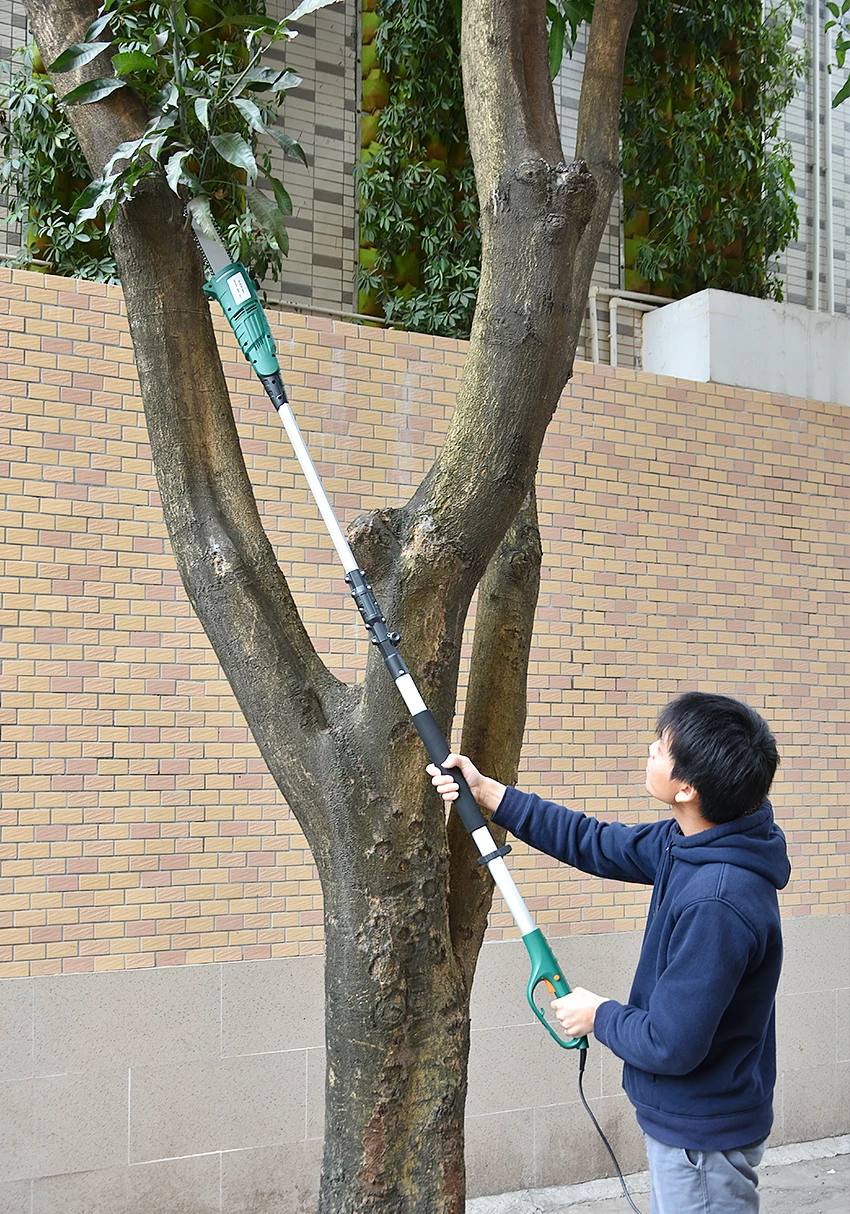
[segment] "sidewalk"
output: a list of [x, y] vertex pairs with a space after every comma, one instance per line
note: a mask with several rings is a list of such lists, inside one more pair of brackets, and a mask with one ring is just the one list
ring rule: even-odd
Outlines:
[[[850, 1135], [805, 1143], [769, 1148], [759, 1169], [762, 1214], [847, 1214], [850, 1209]], [[490, 1197], [475, 1198], [467, 1202], [465, 1214], [630, 1214], [630, 1209], [617, 1180], [606, 1179], [575, 1186], [523, 1191]], [[636, 1206], [645, 1214], [649, 1212], [649, 1174], [645, 1172], [626, 1177], [626, 1182]]]

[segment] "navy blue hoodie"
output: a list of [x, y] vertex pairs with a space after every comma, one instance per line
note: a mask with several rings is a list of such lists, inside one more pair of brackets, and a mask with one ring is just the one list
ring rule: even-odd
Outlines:
[[785, 842], [767, 799], [755, 813], [686, 837], [673, 818], [638, 826], [602, 822], [509, 787], [493, 820], [539, 850], [597, 877], [654, 885], [640, 958], [627, 1005], [610, 1000], [597, 1008], [594, 1035], [624, 1061], [623, 1084], [645, 1132], [666, 1144], [697, 1150], [727, 1150], [751, 1145], [766, 1139], [772, 1124], [772, 1098], [776, 1072], [774, 1002], [781, 967], [782, 946], [777, 894], [791, 875]]

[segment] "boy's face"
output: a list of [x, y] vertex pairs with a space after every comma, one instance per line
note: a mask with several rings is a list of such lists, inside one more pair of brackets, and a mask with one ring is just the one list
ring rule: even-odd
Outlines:
[[669, 749], [668, 738], [666, 733], [651, 743], [646, 768], [646, 789], [654, 797], [668, 805], [673, 805], [677, 794], [683, 787], [683, 781], [673, 779], [671, 775], [674, 761]]
[[651, 744], [646, 767], [646, 789], [654, 797], [671, 807], [673, 817], [678, 823], [683, 834], [691, 835], [711, 828], [713, 824], [701, 816], [698, 794], [693, 786], [680, 779], [673, 779], [672, 774], [674, 763], [669, 744], [669, 737], [666, 731]]

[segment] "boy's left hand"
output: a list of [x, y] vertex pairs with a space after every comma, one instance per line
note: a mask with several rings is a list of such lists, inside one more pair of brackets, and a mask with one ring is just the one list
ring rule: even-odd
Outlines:
[[593, 1032], [597, 1007], [607, 1001], [607, 997], [600, 996], [582, 988], [575, 988], [571, 993], [551, 1002], [551, 1006], [557, 1019], [568, 1035], [572, 1037], [581, 1037]]

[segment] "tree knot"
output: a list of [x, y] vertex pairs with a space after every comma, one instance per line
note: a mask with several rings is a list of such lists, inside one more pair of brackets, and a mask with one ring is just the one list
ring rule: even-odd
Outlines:
[[375, 511], [359, 516], [349, 525], [347, 537], [361, 567], [368, 570], [371, 577], [376, 581], [391, 567], [400, 550], [400, 544], [395, 525], [397, 512], [390, 510]]
[[558, 165], [555, 183], [556, 192], [562, 197], [569, 200], [571, 208], [577, 208], [585, 220], [589, 220], [597, 194], [597, 182], [586, 161], [576, 160], [567, 165]]

